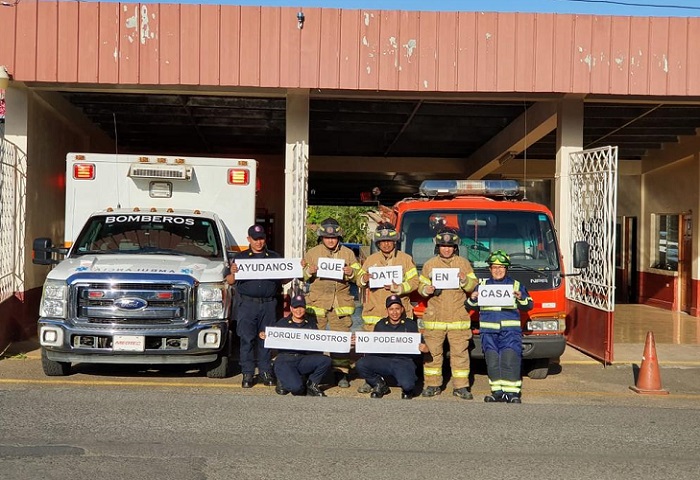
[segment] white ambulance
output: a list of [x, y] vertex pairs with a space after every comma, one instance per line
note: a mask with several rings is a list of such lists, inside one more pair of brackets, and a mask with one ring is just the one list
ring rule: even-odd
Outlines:
[[[67, 155], [66, 184], [65, 245], [56, 249], [48, 237], [34, 240], [34, 264], [57, 264], [48, 275], [43, 288], [38, 325], [44, 374], [51, 376], [68, 375], [73, 363], [146, 364], [199, 365], [212, 378], [226, 377], [229, 369], [231, 288], [224, 282], [230, 257], [246, 245], [247, 228], [254, 223], [257, 161], [249, 159], [208, 158], [76, 153]], [[66, 257], [61, 260], [54, 259], [57, 253]]]

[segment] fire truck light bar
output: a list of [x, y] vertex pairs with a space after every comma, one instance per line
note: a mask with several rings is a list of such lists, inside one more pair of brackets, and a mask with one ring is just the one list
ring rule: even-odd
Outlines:
[[517, 181], [511, 180], [426, 180], [422, 182], [419, 190], [420, 194], [431, 197], [442, 196], [469, 195], [512, 197], [519, 195], [519, 186]]

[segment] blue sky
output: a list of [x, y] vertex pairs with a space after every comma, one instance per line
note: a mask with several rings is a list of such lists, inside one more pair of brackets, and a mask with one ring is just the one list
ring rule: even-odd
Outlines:
[[669, 16], [696, 17], [700, 16], [700, 1], [696, 0], [436, 0], [432, 1], [406, 0], [297, 0], [220, 0], [170, 0], [166, 3], [200, 3], [277, 6], [286, 6], [299, 8], [310, 7], [344, 8], [355, 9], [414, 10], [443, 11], [468, 11], [513, 12], [570, 13], [608, 15], [643, 16]]

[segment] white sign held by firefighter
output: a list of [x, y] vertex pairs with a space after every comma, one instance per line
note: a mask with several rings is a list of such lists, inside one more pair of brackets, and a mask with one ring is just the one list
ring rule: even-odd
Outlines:
[[421, 335], [418, 333], [370, 332], [356, 332], [355, 349], [356, 353], [406, 354], [420, 354], [419, 348]]
[[403, 271], [402, 266], [369, 267], [368, 272], [370, 277], [369, 282], [369, 288], [381, 288], [387, 285], [392, 285], [392, 283], [401, 284], [403, 277]]
[[319, 258], [318, 263], [318, 269], [316, 275], [319, 278], [325, 278], [337, 280], [342, 280], [344, 276], [343, 270], [345, 266], [345, 261], [341, 259], [325, 258]]
[[350, 352], [352, 333], [291, 328], [266, 327], [265, 332], [265, 348], [289, 350], [314, 351], [322, 352], [345, 353]]
[[432, 284], [437, 289], [459, 289], [459, 268], [435, 268], [431, 271], [432, 277]]
[[267, 259], [236, 259], [235, 262], [238, 267], [238, 271], [235, 275], [235, 280], [266, 279], [282, 279], [301, 278], [303, 275], [301, 264], [301, 258], [282, 259], [278, 258], [269, 258]]
[[513, 307], [515, 303], [514, 289], [512, 284], [508, 284], [506, 285], [480, 285], [478, 288], [478, 305], [481, 307]]

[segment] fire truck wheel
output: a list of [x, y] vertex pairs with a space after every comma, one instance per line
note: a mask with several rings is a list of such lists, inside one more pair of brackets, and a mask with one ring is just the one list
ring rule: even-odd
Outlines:
[[532, 379], [544, 379], [548, 376], [549, 370], [549, 359], [535, 359], [525, 363], [526, 368], [527, 376]]
[[67, 362], [59, 362], [48, 359], [46, 352], [46, 350], [42, 348], [41, 353], [42, 365], [43, 371], [46, 376], [68, 376], [71, 372], [71, 363]]

